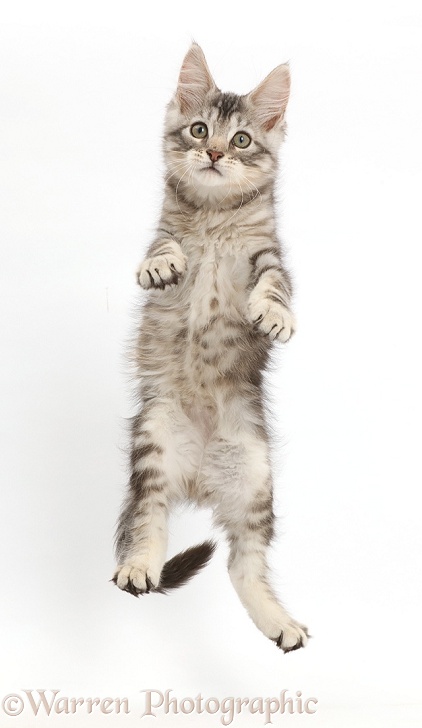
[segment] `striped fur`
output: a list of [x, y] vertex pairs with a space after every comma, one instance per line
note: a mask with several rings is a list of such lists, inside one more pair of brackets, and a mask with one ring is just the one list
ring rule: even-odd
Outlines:
[[[229, 574], [241, 600], [258, 628], [286, 652], [307, 644], [307, 629], [293, 620], [277, 600], [270, 585], [266, 554], [274, 532], [268, 434], [261, 381], [273, 341], [287, 342], [296, 328], [290, 305], [292, 289], [276, 230], [273, 196], [278, 149], [285, 135], [284, 115], [290, 79], [286, 65], [278, 67], [250, 95], [223, 94], [214, 83], [200, 48], [194, 43], [183, 62], [177, 91], [167, 110], [164, 145], [167, 170], [163, 208], [156, 235], [138, 272], [139, 285], [149, 292], [143, 308], [135, 355], [142, 407], [132, 426], [132, 469], [128, 493], [118, 524], [116, 549], [118, 565], [114, 578], [117, 586], [136, 595], [151, 591], [166, 591], [183, 583], [206, 563], [212, 552], [211, 546], [202, 545], [165, 563], [167, 548], [167, 517], [173, 505], [186, 499], [213, 509], [215, 523], [224, 528], [230, 545]], [[237, 148], [233, 140], [238, 131], [252, 138], [249, 147]], [[206, 137], [193, 136], [192, 125], [199, 124]]]

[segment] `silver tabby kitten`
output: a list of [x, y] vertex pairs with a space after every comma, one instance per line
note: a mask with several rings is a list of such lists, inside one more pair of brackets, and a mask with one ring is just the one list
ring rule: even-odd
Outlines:
[[137, 596], [150, 591], [163, 592], [181, 585], [206, 564], [215, 547], [211, 542], [189, 549], [165, 563], [167, 544], [167, 516], [173, 504], [187, 499], [213, 509], [215, 523], [224, 528], [230, 545], [229, 574], [239, 597], [258, 628], [286, 652], [300, 648], [307, 643], [307, 629], [295, 621], [278, 602], [269, 582], [266, 553], [273, 535], [272, 489], [267, 428], [263, 404], [262, 377], [273, 341], [287, 342], [296, 327], [290, 307], [291, 285], [277, 238], [273, 199], [278, 149], [284, 137], [284, 116], [289, 94], [289, 71], [286, 65], [277, 66], [248, 96], [221, 92], [215, 84], [200, 47], [194, 43], [184, 59], [175, 95], [168, 107], [165, 124], [164, 152], [167, 171], [164, 204], [156, 235], [137, 274], [140, 285], [149, 291], [140, 328], [136, 353], [142, 406], [132, 425], [132, 470], [128, 494], [118, 524], [116, 546], [118, 565], [113, 579], [118, 587]]

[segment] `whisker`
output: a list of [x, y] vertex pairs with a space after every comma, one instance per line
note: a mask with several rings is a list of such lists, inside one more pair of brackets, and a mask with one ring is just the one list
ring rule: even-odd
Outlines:
[[191, 165], [190, 164], [185, 162], [178, 165], [171, 174], [166, 176], [165, 178], [165, 182], [167, 182], [175, 175], [182, 171], [186, 165], [186, 169], [189, 169]]
[[176, 186], [175, 194], [177, 206], [178, 206], [180, 212], [185, 219], [187, 219], [187, 217], [182, 211], [179, 204], [178, 199], [178, 189], [181, 182], [184, 177], [189, 170], [192, 169], [193, 165], [191, 163], [180, 178]]
[[196, 165], [192, 164], [190, 173], [188, 179], [188, 185], [190, 185], [192, 181], [193, 174], [195, 170], [195, 166]]
[[246, 181], [247, 184], [250, 189], [252, 189], [256, 190], [256, 194], [251, 198], [251, 201], [255, 200], [258, 196], [260, 198], [259, 203], [260, 205], [262, 202], [262, 195], [259, 190], [257, 186], [252, 183], [246, 175], [242, 174], [242, 180]]
[[172, 173], [177, 170], [179, 169], [183, 169], [185, 166], [189, 166], [189, 163], [183, 162], [185, 163], [181, 163], [172, 165], [168, 172]]
[[238, 213], [243, 205], [244, 198], [242, 189], [240, 183], [237, 183], [239, 187], [239, 189], [241, 193], [241, 199], [240, 204], [239, 206], [226, 222], [226, 224], [230, 222]]
[[227, 197], [229, 197], [231, 193], [232, 185], [232, 177], [230, 173], [229, 174], [229, 182], [230, 184], [229, 189], [225, 196], [224, 196], [220, 202], [221, 205]]

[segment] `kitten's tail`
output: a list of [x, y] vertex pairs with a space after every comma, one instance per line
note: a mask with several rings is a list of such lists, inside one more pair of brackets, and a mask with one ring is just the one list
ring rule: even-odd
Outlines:
[[182, 586], [186, 583], [202, 569], [207, 565], [215, 550], [216, 546], [215, 542], [211, 541], [207, 541], [199, 545], [189, 548], [175, 556], [165, 563], [161, 573], [159, 585], [150, 591], [166, 594], [170, 590], [175, 589]]

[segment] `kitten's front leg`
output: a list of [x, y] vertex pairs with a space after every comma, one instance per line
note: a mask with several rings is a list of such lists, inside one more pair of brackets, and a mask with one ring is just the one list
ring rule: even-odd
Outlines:
[[250, 295], [248, 303], [248, 312], [251, 323], [257, 326], [261, 332], [269, 336], [272, 341], [276, 339], [282, 342], [287, 342], [291, 337], [296, 329], [296, 325], [294, 316], [290, 309], [286, 306], [283, 300], [273, 286], [268, 286], [264, 284], [255, 287]]
[[251, 323], [258, 327], [262, 333], [268, 335], [271, 340], [277, 339], [282, 342], [287, 342], [293, 334], [296, 328], [295, 318], [290, 308], [291, 284], [288, 273], [281, 265], [278, 250], [274, 248], [265, 248], [254, 254], [250, 260], [252, 267], [251, 277], [253, 286], [248, 301], [248, 316]]
[[144, 260], [137, 272], [137, 278], [140, 285], [145, 289], [164, 289], [168, 285], [175, 285], [184, 274], [186, 270], [187, 259], [178, 243], [173, 239], [160, 239], [153, 243], [149, 251], [148, 257]]

